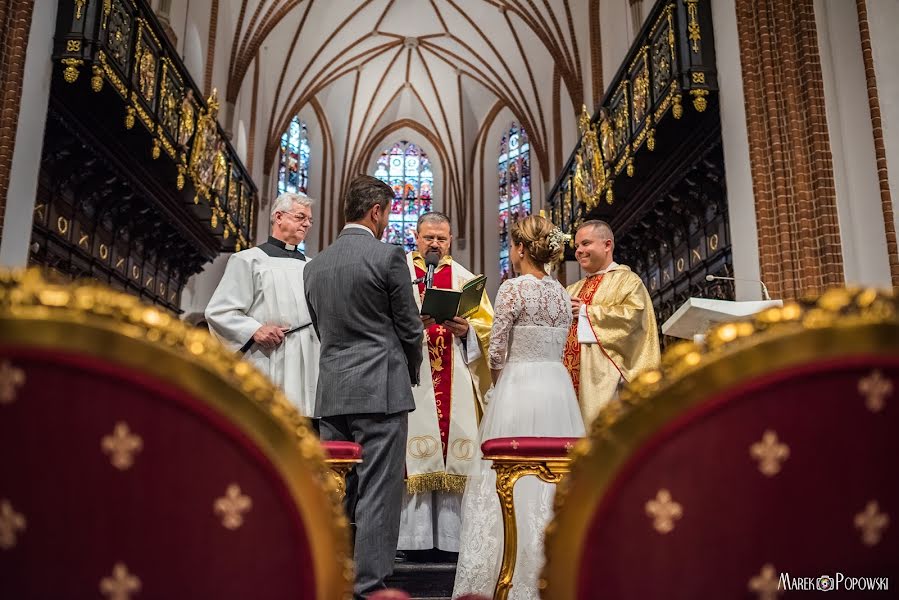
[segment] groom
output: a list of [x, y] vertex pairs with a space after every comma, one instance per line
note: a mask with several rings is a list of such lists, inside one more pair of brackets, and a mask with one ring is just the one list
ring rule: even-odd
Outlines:
[[387, 225], [393, 192], [388, 185], [371, 176], [360, 176], [353, 180], [345, 198], [344, 213], [347, 224], [334, 243], [306, 265], [304, 272], [305, 295], [313, 324], [321, 342], [320, 365], [314, 416], [321, 417], [320, 432], [322, 440], [354, 441], [362, 446], [363, 461], [347, 478], [347, 515], [355, 523], [354, 558], [356, 570], [354, 593], [357, 600], [385, 587], [384, 579], [392, 573], [398, 537], [409, 411], [415, 408], [411, 387], [418, 384], [422, 352], [423, 329], [409, 277], [405, 256], [401, 247], [382, 243], [380, 238]]

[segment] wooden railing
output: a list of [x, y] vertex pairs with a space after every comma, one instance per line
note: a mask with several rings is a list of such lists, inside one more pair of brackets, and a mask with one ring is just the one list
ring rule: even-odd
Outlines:
[[709, 0], [660, 0], [654, 7], [603, 98], [597, 111], [591, 116], [585, 106], [579, 119], [580, 138], [556, 183], [548, 195], [547, 204], [552, 221], [568, 234], [601, 203], [612, 205], [616, 199], [617, 181], [635, 176], [639, 155], [655, 151], [657, 135], [668, 119], [681, 120], [686, 110], [705, 111], [717, 87]]
[[170, 160], [173, 164], [171, 185], [188, 201], [198, 205], [197, 216], [221, 241], [221, 250], [240, 250], [249, 246], [254, 238], [257, 188], [217, 120], [219, 106], [215, 91], [205, 101], [146, 0], [60, 0], [53, 59], [63, 66], [63, 77], [68, 84], [81, 85], [86, 76], [94, 93], [101, 93], [107, 84], [117, 92], [123, 103], [123, 129], [132, 130], [138, 125], [146, 131], [149, 155], [155, 160]]

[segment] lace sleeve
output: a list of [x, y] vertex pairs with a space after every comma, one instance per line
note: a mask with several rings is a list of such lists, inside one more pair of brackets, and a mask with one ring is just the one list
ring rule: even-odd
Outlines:
[[520, 295], [516, 291], [512, 281], [505, 281], [499, 288], [495, 303], [495, 314], [491, 334], [488, 352], [488, 362], [491, 369], [498, 370], [505, 364], [510, 331], [517, 316], [521, 309]]

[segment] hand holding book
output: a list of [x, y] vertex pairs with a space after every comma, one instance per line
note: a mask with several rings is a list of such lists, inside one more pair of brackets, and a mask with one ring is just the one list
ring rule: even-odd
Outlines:
[[431, 316], [437, 324], [447, 321], [452, 321], [454, 317], [468, 318], [478, 310], [486, 283], [485, 275], [479, 275], [463, 285], [461, 290], [452, 290], [437, 288], [429, 288], [425, 290], [425, 295], [422, 301], [421, 314]]

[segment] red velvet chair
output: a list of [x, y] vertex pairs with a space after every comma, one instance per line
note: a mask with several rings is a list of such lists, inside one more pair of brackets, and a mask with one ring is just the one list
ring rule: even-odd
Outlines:
[[871, 291], [832, 290], [818, 298], [769, 310], [747, 321], [719, 326], [709, 331], [706, 348], [687, 342], [666, 351], [661, 371], [645, 373], [623, 391], [621, 400], [600, 414], [557, 497], [556, 516], [547, 531], [544, 599], [609, 599], [777, 598], [806, 578], [820, 588], [859, 586], [845, 577], [873, 577], [865, 585], [882, 585], [886, 576], [894, 590], [899, 574], [899, 479], [896, 468], [899, 439], [899, 300]]
[[492, 467], [496, 472], [496, 485], [503, 517], [504, 537], [503, 555], [499, 574], [494, 592], [494, 598], [498, 600], [506, 600], [511, 590], [517, 555], [517, 528], [514, 503], [514, 485], [522, 476], [533, 475], [548, 483], [558, 483], [569, 471], [571, 459], [569, 453], [581, 438], [533, 437], [518, 437], [516, 438], [498, 438], [485, 441], [482, 446], [483, 459], [492, 461]]
[[34, 270], [21, 275], [0, 274], [0, 593], [5, 598], [95, 598], [338, 599], [352, 593], [347, 521], [334, 497], [336, 487], [314, 433], [281, 394], [262, 375], [221, 347], [204, 331], [184, 325], [173, 316], [143, 304], [134, 297], [91, 285], [49, 285]]

